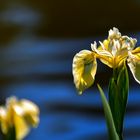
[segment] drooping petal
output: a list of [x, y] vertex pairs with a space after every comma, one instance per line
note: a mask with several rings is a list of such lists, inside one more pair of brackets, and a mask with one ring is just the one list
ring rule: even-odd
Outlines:
[[100, 59], [101, 62], [112, 68], [113, 66], [113, 61], [112, 63], [113, 58], [112, 60], [113, 56], [109, 50], [108, 52], [108, 41], [106, 40], [102, 43], [101, 41], [100, 43], [101, 47], [100, 45], [97, 49], [97, 44], [95, 41], [93, 45], [92, 43], [91, 46], [92, 50], [96, 53], [96, 57]]
[[[128, 65], [129, 66], [135, 80], [140, 84], [140, 51], [138, 54], [138, 50], [140, 50], [140, 48], [137, 49], [132, 52], [129, 52]], [[136, 53], [133, 53], [134, 52]]]
[[95, 77], [97, 66], [96, 59], [94, 53], [90, 51], [86, 50], [83, 50], [81, 51], [74, 56], [73, 63], [73, 72], [74, 82], [76, 87], [80, 94], [86, 89], [90, 87], [93, 84]]
[[113, 57], [105, 56], [106, 55], [102, 56], [104, 55], [98, 57], [102, 63], [106, 65], [111, 68], [115, 67], [114, 66], [114, 64]]

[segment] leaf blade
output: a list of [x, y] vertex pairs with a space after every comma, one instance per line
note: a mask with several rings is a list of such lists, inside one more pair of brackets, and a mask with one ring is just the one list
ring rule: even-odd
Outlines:
[[98, 88], [100, 93], [103, 105], [105, 116], [108, 129], [109, 136], [109, 140], [119, 140], [119, 137], [118, 137], [114, 123], [113, 117], [111, 111], [110, 107], [107, 100], [105, 95], [101, 87], [99, 86], [101, 85], [97, 85]]

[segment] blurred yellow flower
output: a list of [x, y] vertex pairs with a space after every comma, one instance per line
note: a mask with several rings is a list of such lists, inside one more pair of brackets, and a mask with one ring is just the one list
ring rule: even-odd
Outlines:
[[73, 72], [74, 82], [76, 87], [79, 92], [80, 93], [81, 93], [92, 85], [94, 81], [97, 67], [96, 58], [97, 58], [103, 63], [111, 68], [115, 69], [120, 66], [121, 66], [126, 60], [135, 79], [139, 84], [140, 82], [140, 47], [139, 47], [135, 49], [134, 48], [137, 41], [136, 39], [126, 36], [122, 36], [118, 29], [114, 27], [112, 31], [112, 28], [109, 32], [108, 38], [103, 41], [104, 42], [99, 42], [100, 45], [97, 47], [97, 43], [91, 44], [91, 47], [92, 51], [87, 50], [83, 50], [78, 53], [74, 56], [73, 63], [72, 68], [73, 66]]
[[17, 100], [16, 97], [11, 97], [6, 100], [6, 105], [5, 107], [3, 106], [0, 107], [0, 123], [2, 132], [6, 135], [10, 129], [14, 127], [15, 128], [16, 138], [17, 140], [21, 140], [27, 135], [29, 131], [31, 126], [36, 127], [38, 125], [39, 121], [39, 108], [32, 102], [28, 100], [23, 99], [21, 100]]

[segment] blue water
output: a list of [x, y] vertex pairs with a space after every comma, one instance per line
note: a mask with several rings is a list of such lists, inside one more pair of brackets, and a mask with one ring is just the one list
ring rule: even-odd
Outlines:
[[[86, 44], [90, 41], [90, 39], [80, 40], [56, 40], [36, 41], [32, 39], [30, 40], [25, 37], [24, 42], [20, 42], [16, 41], [10, 47], [2, 48], [0, 53], [2, 59], [1, 63], [2, 67], [0, 75], [2, 80], [7, 82], [2, 84], [1, 93], [3, 99], [13, 95], [18, 97], [19, 99], [24, 98], [34, 101], [40, 108], [40, 123], [37, 129], [32, 129], [30, 134], [26, 138], [25, 140], [30, 140], [32, 139], [37, 140], [41, 137], [42, 139], [55, 140], [94, 140], [92, 139], [98, 140], [107, 139], [107, 130], [103, 112], [102, 105], [98, 90], [95, 85], [84, 93], [81, 97], [78, 95], [74, 86], [73, 81], [69, 75], [72, 76], [71, 71], [71, 65], [73, 56], [75, 52]], [[125, 121], [124, 136], [126, 140], [138, 140], [140, 137], [140, 112], [139, 108], [140, 104], [140, 86], [131, 80], [129, 99]], [[101, 65], [98, 65], [98, 77], [106, 68]], [[107, 94], [107, 85], [103, 85], [104, 89]], [[80, 46], [76, 50], [74, 49], [76, 46]], [[70, 46], [66, 48], [66, 44], [69, 44]], [[132, 80], [132, 76], [130, 72], [130, 76]], [[103, 78], [102, 81], [106, 81]]]
[[[88, 90], [88, 93], [86, 93], [82, 96], [77, 95], [74, 87], [72, 82], [62, 82], [47, 82], [45, 83], [33, 82], [22, 84], [12, 84], [4, 88], [4, 92], [5, 96], [14, 95], [18, 97], [19, 99], [22, 98], [30, 99], [40, 106], [40, 123], [37, 129], [32, 129], [30, 134], [28, 135], [27, 140], [34, 139], [36, 140], [40, 138], [51, 140], [61, 139], [74, 140], [79, 140], [101, 139], [107, 137], [107, 131], [105, 122], [104, 115], [98, 114], [96, 111], [94, 114], [94, 108], [101, 109], [102, 105], [98, 91], [96, 89], [92, 90]], [[140, 104], [140, 97], [139, 92], [140, 88], [136, 89], [132, 87], [130, 91], [129, 99], [125, 121], [125, 139], [128, 140], [138, 139], [140, 138], [139, 134], [140, 130], [140, 113], [139, 109], [133, 112], [129, 111], [129, 108], [139, 108]], [[84, 109], [86, 108], [93, 108], [93, 112], [91, 109], [91, 114]], [[137, 132], [137, 135], [132, 133], [130, 132], [134, 130]], [[128, 138], [127, 135], [128, 133], [130, 133]], [[72, 109], [66, 107], [70, 106]], [[64, 108], [62, 111], [61, 107]], [[60, 106], [60, 108], [56, 107]], [[77, 108], [77, 110], [74, 109]], [[82, 110], [83, 107], [83, 112]]]

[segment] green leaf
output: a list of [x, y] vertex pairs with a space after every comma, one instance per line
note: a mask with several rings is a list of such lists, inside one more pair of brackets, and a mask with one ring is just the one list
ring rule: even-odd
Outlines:
[[101, 97], [103, 105], [105, 116], [108, 129], [109, 136], [109, 140], [119, 140], [119, 138], [116, 131], [113, 118], [110, 107], [107, 100], [105, 95], [102, 89], [99, 85], [97, 85], [100, 92]]
[[120, 95], [123, 102], [124, 111], [124, 113], [126, 108], [128, 96], [129, 90], [129, 80], [128, 73], [126, 65], [124, 65], [124, 66], [119, 74], [117, 81], [117, 85], [119, 86], [119, 91], [121, 94]]
[[116, 130], [119, 136], [120, 135], [122, 134], [122, 113], [121, 108], [122, 110], [121, 106], [122, 106], [121, 100], [119, 95], [119, 91], [118, 87], [119, 88], [115, 82], [114, 78], [113, 77], [110, 81], [109, 86], [109, 102], [113, 118]]
[[127, 103], [129, 90], [129, 79], [126, 65], [124, 65], [124, 66], [120, 72], [117, 80], [117, 84], [119, 88], [119, 95], [120, 103], [121, 111], [120, 109], [121, 113], [121, 120], [120, 120], [122, 124], [121, 124], [122, 126], [119, 126], [122, 128], [120, 128], [123, 132], [123, 124], [125, 114], [126, 110]]
[[109, 86], [109, 102], [111, 110], [113, 117], [116, 130], [121, 140], [122, 138], [123, 131], [124, 117], [126, 109], [128, 95], [129, 87], [129, 81], [127, 69], [126, 65], [124, 63], [123, 67], [119, 68], [116, 70], [115, 71], [113, 76], [110, 81]]

